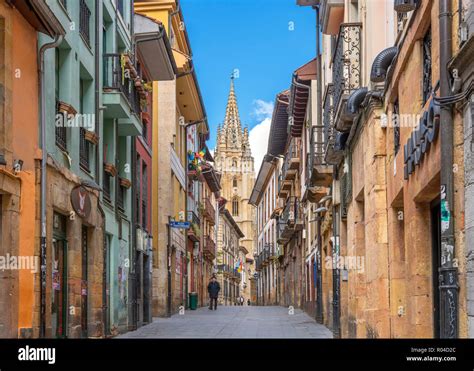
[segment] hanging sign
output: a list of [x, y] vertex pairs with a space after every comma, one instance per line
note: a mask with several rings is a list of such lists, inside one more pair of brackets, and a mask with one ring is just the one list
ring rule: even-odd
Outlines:
[[86, 219], [89, 217], [91, 210], [91, 201], [87, 190], [83, 186], [79, 186], [72, 189], [70, 197], [72, 206], [77, 215], [81, 217]]

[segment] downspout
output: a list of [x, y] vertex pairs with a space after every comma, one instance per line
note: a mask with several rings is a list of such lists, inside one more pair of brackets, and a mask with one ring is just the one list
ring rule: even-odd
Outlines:
[[[340, 329], [340, 320], [339, 315], [340, 311], [339, 304], [339, 297], [340, 279], [339, 270], [337, 266], [338, 262], [339, 254], [339, 215], [337, 206], [333, 204], [332, 212], [333, 224], [333, 257], [332, 265], [333, 277], [333, 334], [335, 338], [341, 338]], [[338, 167], [334, 166], [334, 173], [337, 174], [337, 168]], [[334, 267], [334, 262], [336, 263], [336, 267]]]
[[[454, 202], [453, 153], [453, 122], [451, 106], [443, 105], [440, 108], [440, 124], [441, 158], [440, 172], [441, 184], [441, 222], [441, 264], [439, 268], [440, 312], [440, 338], [458, 338], [458, 270], [453, 264], [455, 243], [454, 234], [454, 220], [453, 216]], [[447, 96], [451, 94], [449, 76], [447, 67], [452, 55], [452, 15], [451, 10], [452, 2], [448, 0], [439, 0], [439, 39], [440, 55], [439, 59], [440, 73], [440, 96]]]
[[[95, 125], [94, 130], [97, 138], [101, 138], [100, 133], [100, 88], [101, 84], [100, 73], [100, 24], [99, 20], [100, 8], [100, 2], [96, 0], [95, 5], [95, 56]], [[108, 335], [107, 314], [107, 284], [106, 286], [107, 268], [107, 253], [105, 229], [105, 213], [102, 208], [100, 194], [98, 196], [98, 209], [102, 219], [103, 247], [103, 268], [102, 277], [103, 281], [102, 290], [102, 307], [103, 333], [104, 338]], [[95, 147], [95, 180], [96, 184], [100, 185], [99, 143]]]
[[39, 338], [44, 338], [46, 334], [46, 272], [47, 268], [46, 243], [46, 203], [47, 199], [46, 190], [46, 184], [47, 178], [46, 174], [47, 168], [46, 126], [45, 98], [44, 71], [44, 57], [46, 50], [58, 47], [63, 40], [63, 35], [57, 35], [54, 40], [55, 41], [43, 45], [40, 49], [39, 54], [39, 74], [41, 117], [41, 122], [40, 126], [41, 134], [41, 147], [42, 151], [41, 172], [41, 200], [40, 223], [41, 227], [40, 248], [41, 271], [40, 274], [40, 319]]

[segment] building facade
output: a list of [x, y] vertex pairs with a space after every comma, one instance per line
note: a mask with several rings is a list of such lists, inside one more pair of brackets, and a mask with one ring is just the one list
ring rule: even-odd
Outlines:
[[[232, 77], [224, 121], [224, 123], [218, 127], [216, 148], [215, 153], [215, 168], [221, 177], [221, 195], [227, 202], [226, 206], [235, 220], [245, 237], [242, 240], [242, 245], [250, 254], [248, 258], [252, 257], [256, 240], [255, 219], [255, 211], [252, 206], [248, 204], [255, 180], [254, 165], [254, 161], [251, 152], [248, 128], [242, 128], [237, 103], [234, 85], [234, 77]], [[249, 298], [252, 289], [251, 284], [246, 287], [243, 294], [245, 299]], [[250, 277], [254, 275], [254, 269], [251, 269]]]
[[[200, 135], [209, 136], [205, 111], [192, 61], [192, 50], [189, 42], [182, 12], [177, 1], [160, 0], [155, 2], [134, 2], [135, 11], [162, 25], [169, 38], [176, 70], [174, 78], [166, 81], [155, 81], [153, 85], [153, 148], [160, 148], [160, 152], [152, 153], [152, 233], [155, 237], [154, 242], [152, 284], [152, 316], [167, 316], [186, 306], [194, 264], [191, 259], [193, 248], [199, 237], [188, 236], [187, 230], [178, 226], [175, 222], [187, 222], [190, 215], [196, 211], [196, 190], [188, 181], [188, 141], [195, 141], [192, 145], [203, 149]], [[196, 136], [187, 139], [195, 126]], [[193, 224], [199, 226], [199, 221], [195, 218]], [[188, 199], [191, 209], [187, 208]]]
[[240, 257], [239, 249], [241, 240], [244, 236], [237, 223], [227, 209], [223, 208], [219, 217], [217, 244], [217, 255], [216, 259], [217, 265], [217, 272], [216, 276], [221, 288], [219, 295], [218, 302], [221, 305], [237, 305], [237, 298], [244, 293], [240, 292], [241, 273], [238, 272], [238, 264]]
[[[454, 171], [452, 178], [446, 176], [447, 167], [443, 161], [447, 156], [456, 164], [462, 164], [463, 148], [454, 144], [462, 129], [460, 122], [443, 108], [443, 99], [439, 96], [450, 94], [442, 88], [446, 77], [442, 66], [446, 65], [445, 48], [452, 54], [458, 47], [455, 41], [447, 47], [441, 47], [450, 36], [442, 32], [456, 33], [455, 27], [441, 25], [444, 3], [420, 2], [416, 7], [406, 8], [390, 2], [341, 2], [323, 1], [318, 11], [323, 37], [323, 51], [321, 57], [321, 111], [322, 125], [316, 127], [316, 138], [323, 138], [323, 145], [316, 154], [324, 164], [334, 166], [329, 198], [323, 197], [318, 203], [316, 238], [322, 265], [315, 296], [321, 304], [316, 306], [316, 316], [332, 329], [335, 337], [463, 337], [467, 335], [465, 259], [462, 253], [464, 246], [464, 206], [462, 202], [462, 172]], [[322, 171], [313, 165], [310, 185], [323, 186]], [[440, 116], [454, 123], [451, 135], [439, 129]]]
[[[23, 4], [13, 4], [2, 1], [0, 5], [0, 63], [1, 67], [0, 84], [2, 97], [0, 105], [0, 191], [0, 254], [3, 259], [3, 267], [0, 274], [0, 310], [2, 314], [0, 321], [0, 337], [23, 338], [38, 336], [39, 330], [39, 317], [35, 316], [34, 309], [39, 303], [35, 290], [39, 288], [39, 224], [37, 224], [37, 205], [40, 191], [38, 186], [42, 144], [34, 133], [38, 133], [38, 125], [40, 115], [38, 89], [41, 83], [40, 67], [38, 63], [37, 45], [40, 34], [50, 38], [61, 37], [66, 33], [50, 6], [43, 1], [38, 1], [29, 11]], [[17, 262], [14, 266], [4, 265], [12, 258]], [[28, 263], [24, 266], [21, 261]]]

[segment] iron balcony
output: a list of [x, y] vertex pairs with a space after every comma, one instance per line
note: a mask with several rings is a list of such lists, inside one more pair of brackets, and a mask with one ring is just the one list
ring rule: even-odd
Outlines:
[[332, 60], [333, 90], [334, 126], [338, 131], [345, 132], [349, 130], [352, 124], [352, 118], [347, 111], [347, 100], [350, 94], [361, 87], [361, 33], [362, 23], [341, 23]]
[[283, 245], [287, 243], [293, 236], [297, 231], [303, 230], [303, 220], [302, 218], [299, 200], [296, 196], [290, 196], [287, 200], [282, 214], [279, 221], [278, 236], [277, 242]]

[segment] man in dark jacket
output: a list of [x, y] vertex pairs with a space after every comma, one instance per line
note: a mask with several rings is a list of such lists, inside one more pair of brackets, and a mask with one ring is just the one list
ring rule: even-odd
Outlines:
[[210, 299], [210, 304], [209, 309], [212, 310], [213, 308], [213, 303], [214, 305], [214, 310], [217, 310], [217, 303], [218, 295], [220, 290], [220, 286], [218, 282], [217, 281], [215, 276], [212, 276], [210, 283], [208, 285], [208, 291]]

